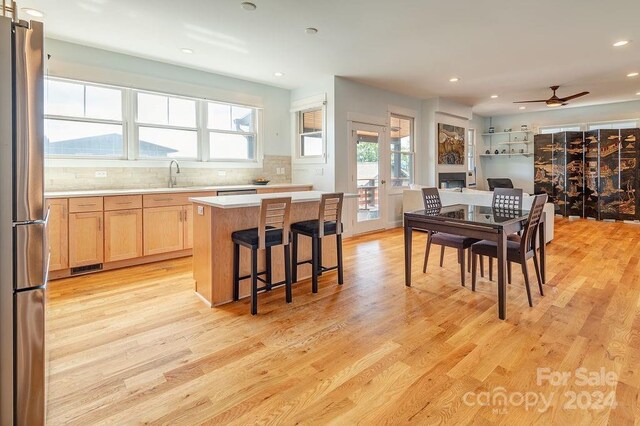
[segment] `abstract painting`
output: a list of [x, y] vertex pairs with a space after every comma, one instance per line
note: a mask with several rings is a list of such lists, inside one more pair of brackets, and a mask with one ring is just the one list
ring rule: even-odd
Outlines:
[[438, 126], [438, 164], [447, 165], [464, 165], [465, 159], [465, 128], [439, 123]]

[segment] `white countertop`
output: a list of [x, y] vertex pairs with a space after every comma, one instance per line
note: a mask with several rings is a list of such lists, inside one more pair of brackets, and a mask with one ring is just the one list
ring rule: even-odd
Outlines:
[[[189, 199], [192, 202], [225, 209], [249, 207], [255, 207], [260, 206], [262, 199], [271, 198], [292, 197], [292, 203], [309, 202], [313, 202], [320, 201], [321, 195], [327, 193], [322, 191], [302, 191], [300, 192], [288, 192], [260, 194], [235, 195], [227, 196], [201, 197], [193, 197]], [[344, 198], [357, 198], [357, 194], [344, 193]]]
[[223, 185], [213, 186], [191, 187], [157, 188], [129, 189], [111, 189], [91, 190], [69, 191], [45, 192], [45, 198], [70, 198], [77, 197], [100, 196], [128, 195], [139, 194], [174, 193], [233, 190], [259, 189], [270, 188], [293, 188], [312, 187], [312, 184], [282, 184], [250, 185]]

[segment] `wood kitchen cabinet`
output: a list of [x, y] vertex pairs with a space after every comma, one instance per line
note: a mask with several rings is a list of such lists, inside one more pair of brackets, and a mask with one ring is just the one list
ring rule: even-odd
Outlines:
[[50, 253], [50, 258], [49, 271], [54, 271], [68, 268], [68, 245], [69, 241], [68, 236], [68, 199], [48, 199], [46, 202], [46, 208], [50, 209], [48, 226], [47, 231], [47, 236]]
[[142, 209], [129, 209], [125, 210], [106, 211], [104, 214], [104, 232], [105, 262], [109, 262], [130, 259], [143, 256], [143, 243], [142, 239], [143, 223], [143, 216]]
[[183, 219], [184, 211], [184, 206], [167, 206], [165, 207], [159, 207], [145, 208], [143, 211], [144, 221], [144, 230], [143, 234], [144, 244], [144, 256], [175, 251], [184, 250], [185, 230]]
[[69, 267], [71, 268], [102, 263], [104, 260], [104, 244], [103, 211], [97, 212], [75, 213], [69, 213]]
[[184, 211], [183, 216], [183, 222], [185, 239], [184, 240], [184, 249], [193, 249], [193, 206], [190, 204], [183, 206]]

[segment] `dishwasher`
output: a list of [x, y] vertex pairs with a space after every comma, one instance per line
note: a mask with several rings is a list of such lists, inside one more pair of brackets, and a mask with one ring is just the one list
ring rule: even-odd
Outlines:
[[245, 189], [241, 190], [218, 190], [217, 193], [218, 196], [242, 195], [255, 194], [257, 193], [256, 189]]

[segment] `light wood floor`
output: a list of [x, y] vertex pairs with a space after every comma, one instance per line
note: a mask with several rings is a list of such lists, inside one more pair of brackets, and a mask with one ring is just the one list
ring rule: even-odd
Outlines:
[[[382, 423], [517, 424], [633, 424], [640, 415], [640, 225], [558, 220], [555, 240], [548, 248], [548, 282], [544, 298], [534, 289], [534, 308], [528, 308], [521, 273], [514, 267], [514, 282], [508, 289], [507, 321], [498, 321], [495, 283], [480, 279], [477, 294], [460, 286], [455, 254], [448, 252], [443, 269], [438, 266], [438, 251], [434, 251], [426, 276], [421, 271], [424, 236], [415, 236], [414, 287], [406, 288], [403, 281], [403, 242], [401, 229], [345, 240], [345, 285], [337, 287], [335, 272], [321, 277], [319, 294], [313, 295], [308, 281], [295, 285], [293, 304], [286, 305], [282, 288], [260, 297], [258, 317], [251, 317], [247, 300], [209, 310], [193, 293], [190, 258], [51, 282], [48, 301], [48, 347], [49, 359], [48, 424], [214, 424], [295, 423], [374, 424]], [[574, 370], [581, 367], [593, 372], [603, 368], [618, 377], [613, 383], [590, 386], [580, 384]], [[536, 383], [537, 368], [572, 374], [565, 384]], [[526, 410], [520, 397], [536, 393], [553, 399], [546, 412], [541, 403]], [[600, 407], [597, 392], [614, 393], [618, 408]], [[572, 409], [570, 391], [581, 397], [581, 408]], [[488, 394], [496, 404], [481, 405]], [[499, 405], [501, 395], [511, 399], [507, 405]], [[587, 395], [593, 403], [585, 409]]]

